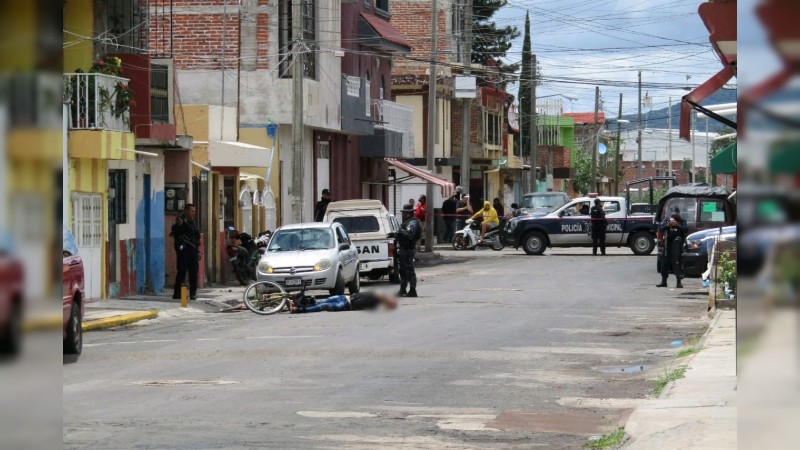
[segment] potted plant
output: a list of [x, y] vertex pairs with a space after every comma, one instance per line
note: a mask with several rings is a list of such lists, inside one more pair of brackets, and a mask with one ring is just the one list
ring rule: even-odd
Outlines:
[[[116, 118], [122, 117], [126, 128], [130, 125], [129, 118], [124, 115], [132, 106], [136, 105], [134, 92], [126, 81], [116, 81], [111, 89], [104, 86], [96, 86], [97, 81], [96, 77], [76, 77], [71, 80], [69, 88], [73, 92], [85, 92], [87, 105], [91, 105], [85, 110], [80, 110], [75, 100], [75, 95], [70, 95], [70, 103], [73, 120], [79, 127], [95, 127], [106, 126], [104, 113], [109, 112]], [[125, 77], [121, 59], [114, 56], [105, 56], [94, 63], [88, 72], [109, 75], [119, 77]], [[77, 69], [74, 73], [84, 73], [82, 69]], [[97, 111], [92, 107], [98, 101]]]

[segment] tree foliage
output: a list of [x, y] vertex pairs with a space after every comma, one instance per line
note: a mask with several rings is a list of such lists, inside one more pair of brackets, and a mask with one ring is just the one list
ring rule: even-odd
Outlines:
[[504, 80], [510, 79], [519, 69], [519, 64], [506, 64], [500, 59], [505, 57], [512, 45], [512, 41], [520, 36], [519, 30], [514, 26], [498, 27], [496, 23], [492, 20], [492, 16], [501, 8], [507, 4], [507, 0], [473, 0], [473, 21], [472, 62], [484, 65], [491, 59], [496, 61]]
[[576, 173], [575, 178], [573, 181], [573, 187], [575, 191], [583, 194], [590, 192], [593, 178], [591, 171], [591, 159], [589, 155], [579, 150], [575, 150], [575, 165]]

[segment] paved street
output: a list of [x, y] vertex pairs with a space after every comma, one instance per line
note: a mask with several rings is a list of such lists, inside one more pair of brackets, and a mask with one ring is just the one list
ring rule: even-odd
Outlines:
[[[679, 349], [670, 342], [695, 338], [705, 330], [707, 301], [696, 280], [688, 280], [686, 290], [656, 289], [655, 256], [636, 257], [627, 249], [615, 249], [605, 258], [590, 256], [590, 249], [551, 250], [536, 258], [508, 248], [501, 252], [442, 252], [447, 263], [418, 269], [420, 298], [402, 300], [400, 309], [392, 313], [346, 312], [261, 317], [249, 312], [207, 313], [161, 318], [125, 327], [86, 334], [83, 356], [64, 365], [63, 420], [64, 448], [460, 448], [579, 448], [592, 436], [617, 429], [652, 388], [651, 379], [663, 373]], [[366, 288], [391, 288], [384, 284]]]

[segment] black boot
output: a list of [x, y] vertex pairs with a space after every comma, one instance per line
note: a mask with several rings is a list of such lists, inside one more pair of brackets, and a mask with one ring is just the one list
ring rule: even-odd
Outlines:
[[679, 279], [676, 285], [676, 288], [683, 288], [683, 286], [680, 280], [681, 279]]
[[667, 283], [666, 280], [662, 279], [662, 282], [659, 284], [655, 286], [657, 287], [667, 287]]
[[418, 295], [415, 288], [413, 288], [404, 296], [406, 297], [413, 298], [417, 298], [418, 296]]
[[398, 293], [397, 294], [398, 297], [405, 297], [408, 295], [405, 287], [403, 286], [402, 285]]

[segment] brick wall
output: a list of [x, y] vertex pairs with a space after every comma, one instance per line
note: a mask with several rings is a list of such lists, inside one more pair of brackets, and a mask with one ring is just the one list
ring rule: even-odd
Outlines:
[[[392, 1], [390, 5], [391, 11], [391, 24], [404, 34], [411, 44], [413, 50], [407, 57], [426, 61], [430, 61], [431, 31], [431, 3], [423, 1], [406, 2], [400, 1]], [[450, 44], [449, 28], [447, 24], [449, 19], [451, 2], [439, 1], [438, 21], [437, 48], [440, 53], [437, 60], [443, 62], [449, 62], [451, 58], [447, 54]], [[429, 66], [428, 62], [409, 61], [408, 59], [397, 58], [392, 73], [393, 77], [406, 76], [424, 76]]]
[[[240, 55], [239, 41], [240, 21], [255, 21], [255, 37], [257, 42], [256, 61], [256, 69], [268, 69], [269, 41], [268, 29], [269, 15], [266, 11], [277, 9], [277, 3], [273, 2], [269, 10], [261, 8], [251, 12], [245, 9], [270, 5], [268, 0], [253, 1], [251, 5], [238, 6], [237, 2], [227, 1], [227, 15], [223, 14], [224, 0], [174, 0], [172, 16], [167, 15], [156, 15], [150, 18], [157, 26], [150, 26], [151, 30], [163, 29], [171, 20], [173, 29], [172, 48], [175, 69], [220, 69], [223, 64], [223, 28], [225, 32], [224, 65], [230, 69], [237, 69]], [[151, 48], [156, 52], [167, 53], [170, 45], [168, 37], [151, 31]]]

